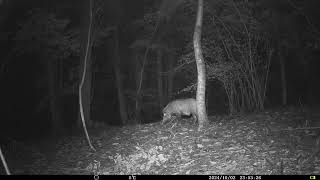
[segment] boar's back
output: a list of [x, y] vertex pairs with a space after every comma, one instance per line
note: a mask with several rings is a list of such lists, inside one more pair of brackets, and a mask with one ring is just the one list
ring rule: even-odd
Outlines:
[[163, 114], [177, 115], [181, 116], [182, 115], [197, 115], [196, 100], [192, 98], [187, 98], [189, 99], [178, 99], [171, 102], [163, 109]]

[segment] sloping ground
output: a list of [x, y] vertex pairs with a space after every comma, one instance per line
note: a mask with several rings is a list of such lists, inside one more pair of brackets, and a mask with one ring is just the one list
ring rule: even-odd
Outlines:
[[14, 159], [15, 153], [6, 153], [8, 164], [14, 174], [92, 174], [96, 173], [103, 174], [262, 174], [320, 174], [320, 109], [308, 110], [294, 109], [275, 110], [245, 115], [218, 117], [210, 117], [210, 123], [203, 131], [197, 132], [197, 126], [192, 124], [190, 120], [186, 119], [176, 121], [163, 125], [157, 123], [119, 128], [102, 127], [89, 131], [97, 151], [96, 153], [90, 151], [83, 135], [63, 138], [55, 146], [37, 153], [33, 150], [24, 152], [22, 157], [29, 157], [29, 161], [24, 161], [20, 158]]

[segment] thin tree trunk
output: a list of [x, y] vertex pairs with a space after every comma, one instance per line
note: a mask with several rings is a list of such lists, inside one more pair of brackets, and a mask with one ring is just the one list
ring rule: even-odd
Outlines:
[[[140, 77], [136, 79], [140, 80], [139, 81], [137, 90], [136, 95], [135, 111], [136, 115], [140, 114], [141, 106], [142, 99], [140, 98], [142, 97], [141, 95], [143, 80], [143, 75], [147, 61], [147, 56], [152, 44], [151, 44], [154, 38], [158, 28], [160, 21], [160, 17], [159, 15], [159, 20], [157, 22], [148, 45], [146, 47], [146, 51], [145, 51], [142, 63], [140, 70]], [[138, 120], [141, 122], [141, 119]], [[137, 120], [137, 115], [136, 118]]]
[[207, 122], [208, 122], [205, 103], [205, 97], [206, 77], [205, 64], [204, 59], [202, 54], [201, 43], [201, 38], [203, 10], [203, 0], [198, 0], [198, 9], [197, 16], [194, 33], [193, 39], [195, 56], [198, 74], [197, 91], [196, 95], [197, 103], [198, 118], [199, 126], [198, 130], [202, 129]]
[[[11, 175], [10, 171], [8, 167], [4, 156], [2, 152], [1, 147], [0, 148], [0, 153], [1, 161], [3, 165], [7, 175]], [[0, 5], [2, 5], [3, 1], [0, 1]], [[2, 18], [0, 21], [0, 26], [2, 23]], [[0, 75], [2, 72], [3, 71], [0, 71]], [[1, 10], [3, 10], [2, 8]], [[3, 17], [2, 15], [1, 17]], [[1, 28], [0, 30], [2, 30]], [[0, 69], [2, 69], [1, 67]]]
[[[80, 63], [80, 69], [83, 70], [85, 65], [85, 78], [83, 83], [82, 92], [82, 101], [84, 114], [84, 118], [86, 122], [89, 127], [92, 126], [93, 123], [91, 119], [91, 104], [92, 76], [92, 60], [91, 56], [92, 48], [92, 41], [90, 37], [90, 42], [84, 42], [83, 46], [85, 46], [86, 43], [89, 43], [89, 48], [87, 53], [87, 59], [86, 60], [82, 59]], [[79, 118], [78, 123], [79, 128], [81, 125], [81, 121]], [[80, 71], [80, 77], [82, 76], [83, 71]], [[85, 58], [86, 54], [82, 55], [82, 58]], [[89, 36], [92, 36], [91, 31]], [[86, 51], [84, 48], [84, 53], [86, 53]], [[89, 34], [86, 34], [86, 39], [88, 35]], [[93, 27], [88, 27], [91, 28]]]
[[157, 63], [158, 79], [158, 88], [159, 104], [160, 114], [161, 114], [163, 106], [164, 106], [164, 102], [163, 87], [163, 80], [161, 72], [162, 72], [162, 53], [161, 49], [158, 49], [157, 54]]
[[64, 63], [63, 65], [63, 60], [59, 59], [61, 60], [58, 60], [58, 66], [59, 74], [58, 83], [59, 81], [58, 85], [58, 89], [61, 90], [63, 89], [64, 81], [63, 73], [63, 69]]
[[87, 68], [86, 77], [84, 82], [83, 91], [83, 101], [85, 116], [86, 117], [85, 119], [88, 126], [91, 127], [93, 123], [91, 117], [91, 102], [92, 78], [92, 64], [91, 51], [92, 53], [91, 47], [88, 53]]
[[167, 79], [167, 95], [168, 93], [167, 99], [168, 97], [167, 102], [168, 102], [172, 100], [173, 83], [174, 74], [173, 70], [174, 60], [173, 55], [170, 54], [169, 57], [169, 63], [168, 61], [169, 68], [168, 66], [169, 71]]
[[[92, 30], [91, 32], [92, 27], [91, 6], [86, 3], [84, 9], [85, 14], [83, 18], [82, 31], [81, 35], [80, 66], [79, 76], [81, 81], [83, 76], [85, 76], [84, 80], [83, 78], [82, 92], [78, 94], [80, 95], [81, 93], [81, 98], [83, 111], [83, 115], [86, 122], [86, 125], [90, 127], [92, 124], [90, 112], [91, 112], [91, 99], [92, 71], [92, 60], [91, 58], [92, 42], [91, 38], [92, 34]], [[78, 122], [77, 120], [77, 123], [78, 127], [82, 127], [81, 113], [80, 111]], [[89, 0], [88, 3], [92, 4], [91, 0]]]
[[309, 107], [312, 107], [314, 104], [315, 100], [314, 96], [315, 98], [315, 94], [314, 91], [315, 93], [313, 86], [313, 85], [318, 83], [316, 83], [317, 81], [317, 77], [311, 74], [314, 72], [310, 71], [312, 72], [309, 71], [313, 69], [309, 67], [306, 75], [307, 77], [306, 84], [307, 82], [307, 100]]
[[140, 57], [137, 56], [135, 60], [136, 60], [135, 67], [136, 79], [135, 77], [136, 81], [136, 92], [135, 109], [135, 123], [141, 122], [141, 113], [140, 115], [141, 107], [141, 96], [139, 92], [138, 94], [139, 86], [141, 79], [140, 80], [141, 74], [140, 76], [142, 68], [141, 66], [142, 66], [140, 62]]
[[92, 43], [91, 36], [92, 38], [92, 23], [93, 19], [92, 14], [93, 0], [88, 0], [90, 1], [86, 1], [88, 6], [85, 6], [85, 12], [88, 12], [88, 15], [85, 13], [83, 14], [86, 14], [83, 18], [84, 20], [82, 28], [81, 46], [80, 67], [80, 83], [78, 91], [79, 93], [79, 100], [80, 118], [81, 118], [78, 122], [82, 122], [82, 124], [89, 146], [91, 150], [95, 151], [95, 149], [92, 145], [87, 129], [86, 124], [86, 122], [91, 122], [90, 117], [90, 96], [92, 75], [91, 63], [90, 59]]
[[123, 92], [122, 82], [120, 68], [120, 62], [119, 45], [118, 28], [117, 29], [116, 27], [114, 36], [115, 38], [115, 51], [113, 64], [114, 68], [115, 78], [116, 78], [115, 82], [116, 84], [118, 97], [119, 105], [120, 116], [122, 124], [125, 125], [127, 122], [127, 118], [126, 101]]
[[267, 68], [265, 78], [263, 90], [263, 95], [262, 93], [263, 97], [262, 99], [263, 101], [263, 105], [264, 105], [266, 98], [265, 100], [267, 90], [267, 86], [269, 77], [270, 68], [271, 60], [274, 50], [272, 48], [270, 52], [269, 51], [268, 59]]
[[283, 106], [287, 105], [287, 87], [286, 78], [285, 63], [284, 59], [281, 53], [281, 49], [280, 46], [278, 49], [278, 53], [280, 64], [281, 81], [282, 95], [282, 104]]
[[0, 155], [1, 161], [4, 167], [6, 174], [7, 175], [11, 175], [10, 171], [7, 164], [3, 153], [1, 149], [1, 146], [0, 148]]

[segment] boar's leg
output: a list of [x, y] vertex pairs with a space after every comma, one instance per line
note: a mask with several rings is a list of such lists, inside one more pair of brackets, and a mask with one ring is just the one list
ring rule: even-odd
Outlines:
[[197, 120], [197, 116], [193, 114], [192, 113], [193, 124], [196, 124], [198, 119]]

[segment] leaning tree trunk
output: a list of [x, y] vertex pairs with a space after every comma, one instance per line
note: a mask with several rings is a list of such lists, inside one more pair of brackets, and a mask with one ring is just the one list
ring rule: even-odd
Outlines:
[[[82, 94], [82, 101], [84, 116], [84, 118], [86, 122], [89, 127], [92, 126], [93, 123], [91, 119], [91, 103], [92, 97], [91, 99], [92, 81], [92, 63], [91, 52], [92, 42], [91, 37], [90, 38], [88, 42], [83, 42], [85, 41], [86, 40], [82, 40], [84, 48], [85, 48], [86, 43], [88, 43], [88, 51], [87, 53], [85, 49], [82, 50], [84, 51], [80, 63], [80, 80], [83, 75], [83, 73], [85, 73], [85, 77], [83, 81]], [[85, 38], [88, 39], [88, 37], [87, 36], [92, 36], [91, 31], [89, 35], [87, 33]], [[82, 125], [81, 124], [81, 120], [78, 121], [78, 126]], [[90, 29], [93, 27], [89, 27]]]
[[10, 171], [7, 164], [3, 153], [1, 149], [1, 146], [0, 148], [0, 155], [1, 161], [4, 167], [6, 174], [7, 175], [11, 175]]
[[92, 35], [92, 10], [93, 0], [85, 1], [90, 4], [84, 8], [88, 11], [89, 15], [85, 15], [83, 18], [84, 20], [82, 28], [81, 46], [80, 69], [80, 83], [78, 91], [79, 91], [79, 100], [80, 116], [81, 120], [83, 127], [88, 143], [90, 147], [95, 152], [95, 148], [93, 147], [87, 130], [86, 123], [90, 121], [90, 102], [91, 98], [90, 94], [91, 88], [91, 74], [92, 74], [90, 58], [92, 41], [91, 39]]
[[117, 89], [118, 98], [119, 104], [120, 116], [122, 124], [125, 125], [127, 122], [127, 115], [126, 104], [126, 100], [123, 93], [122, 81], [121, 77], [120, 66], [120, 60], [119, 45], [118, 28], [115, 28], [115, 32], [114, 37], [115, 37], [114, 41], [115, 45], [114, 59], [113, 63], [115, 76], [116, 80], [115, 81]]
[[[3, 165], [7, 175], [11, 175], [10, 171], [8, 167], [4, 156], [2, 152], [2, 151], [0, 146], [0, 155], [1, 161]], [[0, 1], [0, 5], [2, 5], [2, 1]], [[0, 23], [1, 25], [1, 20]]]
[[279, 45], [278, 52], [278, 53], [280, 64], [281, 81], [282, 93], [282, 104], [283, 106], [287, 105], [287, 89], [286, 76], [285, 65], [285, 61], [282, 54], [281, 53], [281, 49]]
[[201, 43], [201, 38], [203, 10], [203, 0], [198, 0], [198, 9], [195, 27], [193, 39], [195, 56], [198, 74], [197, 91], [196, 93], [197, 107], [198, 118], [199, 126], [198, 130], [202, 129], [203, 127], [208, 121], [206, 110], [205, 101], [205, 97], [206, 77], [205, 64], [204, 59], [202, 54]]
[[157, 54], [157, 65], [158, 81], [158, 90], [159, 104], [160, 114], [161, 114], [164, 103], [163, 86], [163, 80], [161, 72], [162, 72], [162, 53], [161, 49], [158, 49]]

